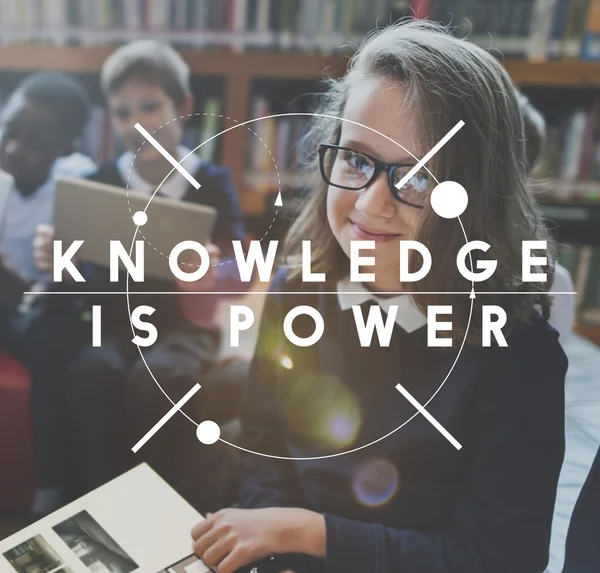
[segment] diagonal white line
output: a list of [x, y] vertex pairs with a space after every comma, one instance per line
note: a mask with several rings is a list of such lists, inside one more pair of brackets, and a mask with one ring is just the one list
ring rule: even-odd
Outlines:
[[396, 388], [435, 428], [459, 451], [462, 447], [462, 446], [439, 422], [415, 399], [401, 384], [397, 384]]
[[447, 142], [455, 135], [455, 133], [465, 125], [464, 121], [460, 120], [426, 155], [397, 183], [395, 188], [399, 189], [403, 187], [406, 182], [422, 168]]
[[149, 441], [183, 406], [186, 402], [190, 400], [201, 387], [198, 383], [195, 386], [191, 388], [185, 396], [170, 409], [167, 413], [138, 443], [133, 446], [132, 451], [135, 453]]
[[188, 182], [194, 186], [194, 188], [199, 189], [201, 185], [196, 180], [192, 175], [182, 167], [180, 163], [175, 160], [153, 136], [138, 123], [136, 123], [134, 127], [146, 138], [149, 143], [158, 150], [180, 174], [186, 178]]

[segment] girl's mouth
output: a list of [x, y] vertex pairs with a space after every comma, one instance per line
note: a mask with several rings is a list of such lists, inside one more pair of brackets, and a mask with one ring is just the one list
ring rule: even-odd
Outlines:
[[391, 234], [384, 231], [366, 227], [355, 222], [350, 219], [348, 219], [353, 232], [360, 240], [372, 240], [376, 242], [388, 242], [395, 239], [401, 238], [403, 234]]

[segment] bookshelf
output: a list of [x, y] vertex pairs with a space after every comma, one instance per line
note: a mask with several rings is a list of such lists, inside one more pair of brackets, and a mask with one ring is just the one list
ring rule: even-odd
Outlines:
[[[218, 129], [225, 129], [253, 117], [252, 103], [259, 83], [272, 81], [274, 86], [280, 84], [315, 85], [325, 75], [337, 77], [345, 72], [350, 52], [327, 53], [292, 51], [238, 51], [223, 48], [199, 49], [185, 47], [180, 49], [193, 74], [195, 89], [202, 91], [204, 80], [218, 81], [219, 89], [211, 92], [220, 96], [223, 119]], [[72, 46], [28, 43], [0, 45], [0, 73], [13, 76], [43, 70], [63, 71], [95, 82], [103, 63], [115, 47], [108, 45]], [[538, 197], [550, 226], [556, 226], [557, 240], [580, 245], [600, 246], [600, 182], [575, 182], [596, 199], [584, 200], [579, 195], [565, 192], [572, 183], [555, 181]], [[577, 59], [562, 59], [537, 62], [507, 59], [503, 63], [515, 83], [522, 88], [562, 94], [560, 98], [576, 101], [580, 94], [592, 94], [589, 98], [598, 98], [600, 91], [600, 61], [585, 61]], [[249, 171], [247, 150], [253, 135], [244, 128], [228, 131], [219, 142], [219, 162], [231, 168], [249, 228], [263, 231], [266, 220], [272, 217], [269, 197], [277, 183], [274, 174]], [[600, 340], [600, 325], [580, 324], [580, 332], [594, 341]], [[295, 174], [282, 172], [282, 187], [295, 187]], [[589, 193], [590, 185], [595, 189]]]
[[[255, 78], [268, 78], [284, 80], [303, 79], [317, 81], [326, 74], [336, 77], [344, 74], [350, 54], [328, 54], [293, 52], [237, 52], [225, 49], [197, 50], [187, 48], [180, 51], [195, 76], [216, 76], [223, 79], [224, 86], [222, 114], [228, 118], [225, 127], [233, 125], [233, 120], [241, 122], [249, 118], [249, 103], [252, 92], [252, 83]], [[25, 43], [0, 46], [0, 70], [23, 73], [46, 70], [52, 70], [75, 74], [99, 74], [102, 64], [115, 47], [102, 45], [86, 46], [63, 46], [40, 44]], [[508, 60], [503, 64], [518, 86], [553, 87], [576, 89], [600, 89], [600, 62], [589, 62], [575, 59], [539, 62], [531, 62], [524, 60]], [[250, 216], [259, 216], [265, 212], [264, 193], [250, 192], [247, 182], [257, 176], [246, 177], [246, 145], [250, 134], [245, 129], [234, 129], [223, 136], [221, 161], [232, 169], [234, 180], [240, 192], [244, 213]]]
[[[328, 54], [272, 51], [238, 52], [223, 49], [207, 50], [188, 49], [179, 50], [190, 67], [193, 74], [253, 77], [257, 76], [287, 78], [320, 78], [327, 69], [334, 76], [344, 73], [348, 59], [348, 54]], [[60, 46], [24, 43], [0, 46], [0, 70], [27, 71], [52, 70], [70, 73], [98, 73], [104, 61], [115, 48], [108, 46]], [[505, 60], [504, 65], [515, 82], [521, 86], [538, 86], [580, 88], [600, 88], [600, 61], [584, 61], [577, 59], [563, 59], [537, 62], [522, 60]]]

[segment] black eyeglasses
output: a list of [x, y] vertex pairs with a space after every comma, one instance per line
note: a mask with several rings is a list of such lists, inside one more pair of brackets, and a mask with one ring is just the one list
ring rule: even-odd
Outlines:
[[387, 164], [371, 156], [353, 149], [331, 144], [320, 144], [318, 148], [321, 174], [326, 183], [335, 187], [350, 190], [363, 190], [373, 183], [382, 172], [387, 173], [390, 191], [395, 199], [414, 208], [423, 209], [430, 185], [430, 176], [424, 168], [416, 172], [400, 189], [396, 188], [397, 183], [413, 168], [415, 164]]

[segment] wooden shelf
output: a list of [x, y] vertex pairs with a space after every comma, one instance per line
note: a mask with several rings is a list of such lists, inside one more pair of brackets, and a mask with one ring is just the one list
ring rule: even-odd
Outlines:
[[[348, 54], [327, 54], [295, 52], [254, 51], [238, 52], [222, 49], [182, 49], [181, 53], [194, 75], [215, 75], [225, 79], [224, 114], [240, 123], [248, 118], [253, 78], [320, 79], [325, 75], [340, 76], [345, 72], [349, 59]], [[27, 72], [49, 70], [77, 73], [98, 74], [105, 60], [117, 46], [111, 45], [77, 46], [59, 46], [47, 44], [22, 43], [0, 46], [0, 71]], [[584, 62], [577, 60], [555, 61], [535, 63], [524, 61], [508, 60], [504, 65], [516, 84], [523, 86], [539, 86], [585, 88], [600, 88], [600, 62]], [[223, 136], [223, 151], [220, 161], [232, 170], [234, 182], [239, 190], [243, 211], [249, 215], [259, 215], [265, 212], [265, 193], [249, 189], [244, 179], [246, 171], [245, 159], [248, 133], [242, 129], [234, 129]]]
[[531, 62], [524, 60], [509, 60], [505, 62], [505, 68], [517, 85], [522, 86], [560, 87], [581, 88], [591, 88], [600, 87], [600, 62], [588, 62], [577, 59], [542, 62]]
[[[258, 77], [305, 78], [320, 78], [327, 69], [332, 76], [339, 76], [345, 71], [348, 60], [348, 55], [328, 55], [312, 53], [259, 51], [237, 52], [226, 50], [202, 50], [184, 49], [180, 51], [194, 74], [219, 75], [237, 75]], [[60, 46], [26, 43], [0, 46], [0, 70], [28, 71], [41, 70], [58, 70], [67, 72], [98, 73], [104, 60], [115, 48], [111, 46]], [[507, 60], [504, 65], [516, 84], [526, 86], [585, 87], [600, 87], [600, 62], [588, 62], [575, 59], [543, 62], [531, 62], [524, 60]]]
[[[234, 52], [227, 50], [199, 50], [185, 49], [180, 52], [188, 64], [193, 74], [206, 75], [296, 78], [321, 78], [327, 69], [333, 76], [344, 74], [349, 56], [335, 55], [325, 55], [296, 52], [270, 52], [266, 51]], [[15, 44], [0, 47], [0, 70], [26, 71], [49, 70], [77, 73], [98, 73], [105, 60], [115, 48], [114, 46], [57, 46], [38, 44]]]

